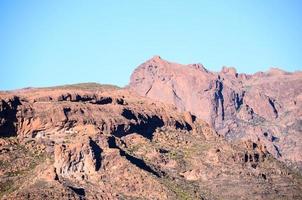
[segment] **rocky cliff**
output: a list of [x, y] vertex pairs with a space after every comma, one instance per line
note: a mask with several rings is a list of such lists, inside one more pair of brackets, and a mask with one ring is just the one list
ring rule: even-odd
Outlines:
[[224, 136], [231, 141], [244, 140], [261, 141], [273, 156], [291, 165], [302, 167], [302, 76], [302, 72], [289, 73], [279, 69], [273, 68], [267, 72], [259, 72], [252, 75], [237, 73], [235, 68], [223, 67], [220, 72], [212, 72], [208, 70], [201, 64], [195, 64], [183, 65], [167, 61], [157, 56], [140, 65], [132, 74], [129, 88], [141, 95], [157, 100], [174, 105], [181, 111], [189, 111], [196, 116], [207, 121], [219, 134]]

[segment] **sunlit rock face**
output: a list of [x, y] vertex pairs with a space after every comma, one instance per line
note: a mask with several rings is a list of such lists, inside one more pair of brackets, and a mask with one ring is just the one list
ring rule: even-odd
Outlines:
[[197, 117], [205, 120], [221, 135], [225, 136], [228, 140], [249, 139], [256, 141], [260, 141], [267, 146], [269, 152], [279, 159], [287, 163], [302, 167], [302, 130], [302, 72], [287, 73], [279, 69], [273, 68], [267, 72], [259, 72], [252, 75], [242, 74], [238, 73], [235, 68], [229, 67], [223, 67], [220, 72], [212, 72], [206, 69], [203, 65], [199, 64], [182, 65], [164, 60], [157, 56], [140, 65], [133, 73], [130, 81], [129, 88], [139, 94], [157, 100], [174, 105], [181, 111], [189, 111]]

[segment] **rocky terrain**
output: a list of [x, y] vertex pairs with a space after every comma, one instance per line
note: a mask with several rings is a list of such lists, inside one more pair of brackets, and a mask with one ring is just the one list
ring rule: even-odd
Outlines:
[[[264, 138], [260, 137], [256, 140], [250, 140], [228, 142], [223, 135], [217, 134], [208, 123], [186, 111], [186, 107], [181, 111], [174, 106], [139, 96], [129, 90], [95, 84], [80, 84], [60, 87], [46, 88], [31, 88], [0, 93], [0, 199], [214, 199], [302, 199], [302, 179], [300, 171], [293, 167], [287, 166], [273, 155], [262, 141]], [[221, 123], [230, 118], [227, 108]], [[177, 107], [185, 103], [180, 99], [175, 99]], [[213, 120], [218, 125], [220, 111], [217, 110], [217, 121]], [[197, 111], [193, 113], [199, 116], [205, 111]], [[212, 87], [222, 82], [223, 76], [220, 81], [214, 82]], [[148, 89], [150, 94], [157, 94], [152, 89]], [[278, 116], [282, 113], [276, 105]], [[205, 104], [199, 107], [212, 108]], [[229, 103], [225, 96], [225, 106]], [[252, 116], [244, 112], [245, 117]], [[269, 131], [267, 137], [273, 137]], [[246, 103], [239, 103], [241, 108]], [[205, 70], [195, 66], [197, 70]], [[252, 118], [258, 117], [255, 113]], [[162, 87], [164, 91], [169, 89]]]
[[195, 64], [183, 65], [167, 61], [157, 56], [155, 56], [138, 67], [131, 76], [131, 80], [129, 88], [141, 95], [157, 100], [174, 105], [182, 112], [189, 111], [194, 115], [206, 121], [221, 135], [230, 141], [260, 141], [274, 157], [290, 166], [302, 168], [302, 72], [289, 73], [279, 69], [273, 68], [267, 72], [259, 72], [252, 75], [242, 74], [237, 73], [235, 68], [223, 67], [220, 72], [212, 72], [208, 70], [201, 64]]

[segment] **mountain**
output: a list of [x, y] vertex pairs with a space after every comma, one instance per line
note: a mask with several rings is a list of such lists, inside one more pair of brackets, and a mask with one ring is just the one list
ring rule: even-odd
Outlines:
[[286, 163], [287, 165], [302, 168], [302, 72], [289, 73], [276, 68], [272, 68], [267, 72], [260, 72], [250, 75], [237, 73], [236, 69], [231, 67], [223, 67], [220, 72], [212, 72], [208, 70], [201, 64], [195, 64], [183, 65], [167, 61], [158, 56], [156, 56], [142, 64], [133, 72], [129, 86], [130, 90], [134, 91], [140, 95], [176, 106], [179, 111], [189, 111], [197, 117], [203, 119], [207, 122], [221, 135], [230, 141], [244, 141], [249, 140], [263, 144], [274, 157]]
[[186, 111], [181, 113], [173, 106], [139, 96], [127, 89], [95, 84], [79, 84], [46, 88], [31, 88], [0, 93], [0, 199], [215, 199], [301, 199], [302, 181], [301, 172], [287, 166], [272, 156], [261, 142], [249, 140], [230, 143], [212, 129], [208, 123]]

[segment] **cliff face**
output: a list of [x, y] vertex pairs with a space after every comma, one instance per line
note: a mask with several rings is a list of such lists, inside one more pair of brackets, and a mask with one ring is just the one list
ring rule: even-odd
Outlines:
[[302, 72], [289, 73], [274, 68], [267, 72], [261, 72], [251, 75], [237, 73], [236, 69], [225, 67], [219, 72], [213, 72], [209, 71], [200, 64], [184, 65], [169, 62], [155, 56], [138, 67], [132, 74], [129, 88], [141, 95], [157, 100], [175, 105], [179, 111], [189, 111], [199, 118], [204, 119], [221, 135], [232, 141], [240, 139], [256, 141], [260, 140], [276, 158], [288, 163], [302, 166], [302, 133]]
[[[215, 131], [204, 121], [195, 117], [188, 112], [180, 112], [174, 107], [136, 95], [130, 91], [110, 88], [105, 90], [100, 86], [93, 89], [79, 87], [66, 87], [22, 90], [0, 94], [0, 198], [5, 199], [276, 199], [280, 197], [290, 199], [301, 199], [302, 179], [300, 173], [286, 166], [272, 156], [260, 141], [250, 141], [229, 143], [221, 136], [217, 135]], [[221, 85], [222, 79], [213, 83], [214, 90], [217, 94], [217, 107], [222, 106], [221, 94], [224, 90]], [[225, 108], [225, 119], [229, 116]], [[183, 99], [177, 99], [180, 104]], [[217, 110], [217, 116], [222, 111]]]

